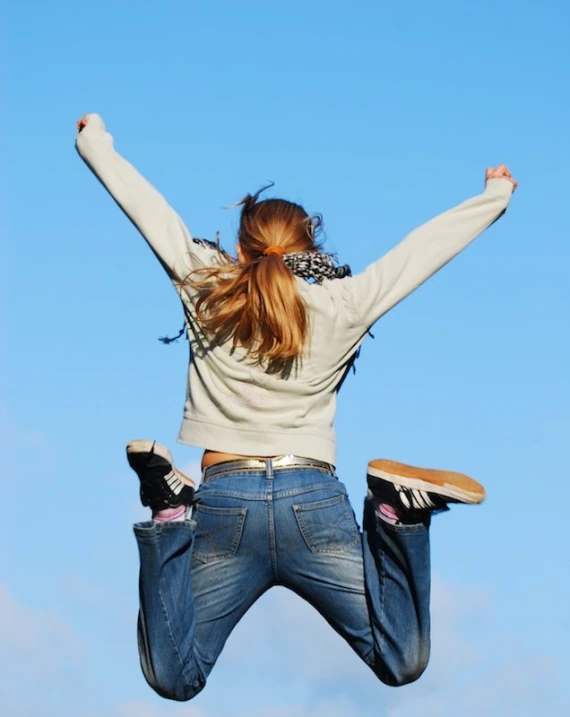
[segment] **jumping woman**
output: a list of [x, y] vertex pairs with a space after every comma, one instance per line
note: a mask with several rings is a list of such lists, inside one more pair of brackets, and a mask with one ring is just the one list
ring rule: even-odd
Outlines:
[[236, 260], [208, 241], [193, 239], [179, 217], [155, 189], [116, 151], [100, 117], [91, 113], [78, 122], [77, 148], [80, 155], [146, 240], [175, 285], [182, 302], [191, 349], [187, 393], [179, 442], [204, 448], [200, 489], [174, 466], [168, 449], [151, 441], [134, 441], [127, 446], [128, 461], [140, 478], [142, 504], [150, 507], [153, 519], [133, 526], [140, 553], [139, 649], [144, 677], [157, 693], [172, 700], [187, 701], [201, 691], [233, 627], [261, 595], [275, 584], [287, 587], [312, 604], [384, 683], [395, 687], [418, 679], [427, 665], [430, 646], [430, 562], [428, 532], [432, 513], [447, 510], [449, 503], [479, 504], [485, 496], [483, 487], [463, 474], [417, 468], [385, 460], [372, 460], [368, 466], [368, 488], [361, 533], [344, 487], [335, 474], [336, 444], [333, 426], [337, 392], [372, 324], [448, 262], [503, 214], [517, 185], [505, 165], [487, 170], [484, 191], [417, 229], [392, 250], [354, 277], [315, 241], [321, 221], [293, 202], [248, 195], [242, 202]]

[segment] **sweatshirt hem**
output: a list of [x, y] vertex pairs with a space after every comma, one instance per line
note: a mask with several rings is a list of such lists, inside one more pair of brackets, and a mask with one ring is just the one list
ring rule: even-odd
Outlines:
[[299, 433], [292, 429], [283, 432], [265, 431], [259, 429], [241, 428], [188, 418], [184, 418], [177, 439], [179, 443], [215, 451], [242, 455], [261, 456], [296, 455], [336, 465], [336, 439], [310, 433]]

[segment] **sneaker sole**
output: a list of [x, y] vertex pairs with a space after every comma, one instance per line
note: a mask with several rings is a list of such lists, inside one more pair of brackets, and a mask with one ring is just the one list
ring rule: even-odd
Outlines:
[[151, 440], [133, 440], [127, 444], [126, 448], [129, 465], [138, 473], [138, 468], [144, 468], [144, 462], [140, 466], [138, 461], [144, 457], [146, 462], [146, 455], [152, 453], [164, 459], [170, 464], [175, 475], [186, 485], [194, 489], [196, 488], [196, 483], [189, 477], [176, 468], [169, 450], [163, 445]]
[[471, 478], [461, 473], [442, 470], [421, 468], [385, 459], [375, 459], [368, 463], [368, 475], [377, 478], [402, 485], [407, 488], [432, 492], [452, 499], [462, 503], [479, 504], [485, 499], [485, 490], [483, 486]]

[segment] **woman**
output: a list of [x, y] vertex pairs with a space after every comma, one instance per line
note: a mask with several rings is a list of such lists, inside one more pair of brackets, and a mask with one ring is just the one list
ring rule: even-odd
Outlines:
[[141, 557], [139, 644], [142, 668], [147, 681], [162, 697], [188, 701], [201, 690], [232, 629], [249, 608], [272, 585], [284, 585], [311, 603], [385, 684], [397, 686], [416, 680], [426, 667], [429, 651], [429, 599], [430, 579], [428, 529], [432, 512], [446, 510], [449, 503], [479, 503], [485, 491], [477, 482], [456, 473], [423, 470], [381, 460], [370, 462], [362, 534], [358, 527], [343, 484], [335, 477], [335, 437], [333, 429], [336, 394], [366, 334], [377, 320], [469, 244], [505, 211], [516, 184], [505, 165], [487, 170], [485, 191], [416, 230], [386, 255], [353, 278], [320, 250], [314, 239], [320, 223], [297, 204], [249, 195], [242, 204], [236, 262], [205, 241], [192, 239], [179, 217], [135, 169], [116, 153], [100, 117], [88, 114], [78, 122], [77, 150], [150, 245], [177, 288], [184, 307], [191, 350], [187, 395], [179, 441], [204, 448], [202, 484], [194, 497], [194, 485], [175, 468], [167, 448], [148, 441], [135, 441], [127, 446], [128, 460], [140, 478], [142, 503], [151, 507], [154, 519], [134, 526]]

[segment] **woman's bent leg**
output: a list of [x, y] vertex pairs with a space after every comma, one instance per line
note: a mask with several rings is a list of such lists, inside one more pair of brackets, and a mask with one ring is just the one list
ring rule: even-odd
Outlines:
[[363, 551], [364, 571], [375, 657], [374, 669], [382, 681], [393, 686], [409, 683], [420, 677], [428, 664], [430, 649], [430, 552], [428, 527], [424, 524], [392, 526], [376, 516], [374, 501], [366, 498], [364, 508], [363, 531]]
[[208, 491], [201, 489], [192, 521], [143, 523], [135, 526], [141, 561], [140, 584], [139, 645], [142, 670], [149, 684], [160, 696], [179, 701], [189, 700], [201, 691], [231, 631], [249, 608], [272, 583], [268, 556], [261, 554], [267, 543], [262, 538], [268, 528], [263, 503], [225, 495], [211, 483]]
[[177, 700], [188, 700], [203, 688], [206, 678], [194, 656], [195, 611], [191, 582], [191, 556], [195, 526], [194, 521], [168, 522], [152, 522], [136, 524], [134, 529], [138, 545], [140, 558], [138, 640], [142, 671], [149, 685], [161, 696]]
[[282, 583], [310, 602], [353, 648], [383, 682], [393, 686], [406, 684], [417, 679], [425, 669], [429, 655], [429, 607], [430, 577], [428, 528], [424, 525], [397, 527], [385, 524], [376, 516], [372, 501], [365, 501], [364, 530], [361, 536], [343, 485], [331, 477], [322, 490], [315, 490], [315, 485], [308, 485], [306, 492], [282, 500], [279, 514], [283, 516], [281, 534], [280, 559]]

